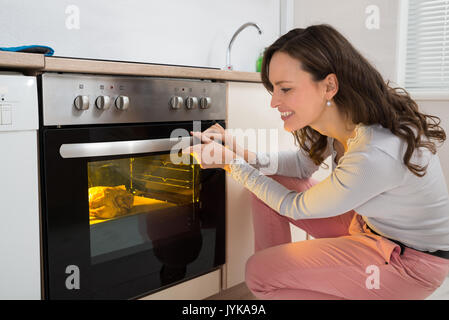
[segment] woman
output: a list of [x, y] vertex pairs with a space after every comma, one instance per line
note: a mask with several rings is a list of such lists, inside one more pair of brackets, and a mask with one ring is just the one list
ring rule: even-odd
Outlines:
[[[317, 25], [302, 29], [294, 29], [274, 42], [265, 52], [261, 76], [264, 85], [272, 95], [271, 106], [280, 112], [286, 130], [292, 132], [299, 145], [298, 151], [274, 154], [254, 154], [235, 145], [234, 141], [218, 124], [201, 133], [192, 133], [204, 142], [192, 147], [187, 151], [201, 162], [203, 167], [222, 167], [254, 194], [253, 212], [256, 252], [247, 262], [246, 283], [255, 296], [265, 299], [424, 299], [440, 286], [449, 272], [449, 200], [447, 188], [436, 152], [436, 142], [442, 143], [446, 137], [438, 118], [420, 113], [417, 105], [404, 90], [394, 89], [384, 82], [381, 76], [339, 32], [327, 25]], [[332, 160], [332, 172], [329, 177], [318, 183], [309, 178], [329, 155]], [[316, 239], [292, 243], [289, 228], [289, 221], [302, 229]], [[273, 160], [276, 155], [278, 160], [277, 175], [270, 177], [260, 174], [261, 162]], [[225, 147], [212, 139], [224, 139]], [[211, 155], [216, 158], [207, 162], [206, 155]]]

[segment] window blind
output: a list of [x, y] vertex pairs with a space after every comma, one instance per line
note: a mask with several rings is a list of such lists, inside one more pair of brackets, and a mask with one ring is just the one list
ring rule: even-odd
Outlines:
[[449, 92], [449, 0], [409, 0], [408, 9], [407, 43], [405, 77], [405, 86], [408, 90], [417, 91], [438, 91]]

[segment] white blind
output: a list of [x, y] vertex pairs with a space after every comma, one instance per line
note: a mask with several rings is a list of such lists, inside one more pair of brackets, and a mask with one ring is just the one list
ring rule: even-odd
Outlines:
[[405, 88], [414, 90], [437, 91], [449, 92], [449, 0], [409, 0], [408, 17], [407, 42], [407, 49], [405, 75]]

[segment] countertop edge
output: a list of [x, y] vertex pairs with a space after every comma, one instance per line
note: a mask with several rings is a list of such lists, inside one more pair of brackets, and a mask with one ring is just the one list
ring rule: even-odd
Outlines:
[[159, 65], [143, 63], [114, 61], [72, 58], [46, 57], [41, 54], [36, 54], [12, 52], [4, 52], [0, 51], [0, 69], [5, 69], [9, 71], [21, 71], [38, 73], [47, 72], [62, 72], [113, 75], [153, 76], [160, 77], [189, 78], [198, 79], [206, 79], [228, 81], [257, 82], [261, 82], [260, 73], [254, 72], [231, 71], [214, 69], [189, 67]]
[[0, 68], [13, 69], [21, 70], [23, 69], [27, 70], [32, 69], [39, 70], [45, 68], [45, 58], [43, 54], [35, 54], [16, 52], [0, 51]]

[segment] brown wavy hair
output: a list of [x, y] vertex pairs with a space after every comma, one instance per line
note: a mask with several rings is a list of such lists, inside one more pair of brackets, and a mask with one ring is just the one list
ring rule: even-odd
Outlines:
[[[303, 70], [311, 74], [313, 80], [317, 82], [326, 78], [330, 74], [335, 74], [338, 80], [339, 88], [333, 99], [340, 112], [355, 124], [362, 124], [366, 125], [379, 124], [388, 129], [394, 134], [407, 142], [407, 148], [403, 158], [404, 163], [412, 173], [420, 177], [425, 175], [427, 167], [410, 163], [414, 150], [421, 147], [425, 147], [435, 154], [436, 146], [432, 140], [442, 143], [446, 140], [446, 134], [440, 126], [440, 118], [419, 112], [418, 105], [404, 88], [392, 88], [389, 81], [385, 82], [380, 74], [350, 43], [347, 39], [331, 26], [323, 24], [294, 29], [281, 37], [265, 50], [261, 72], [262, 81], [266, 89], [271, 93], [274, 89], [269, 80], [269, 65], [274, 52], [283, 52], [298, 60]], [[296, 141], [302, 149], [306, 151], [315, 164], [320, 165], [324, 162], [323, 154], [327, 146], [327, 137], [308, 126], [293, 132]]]

